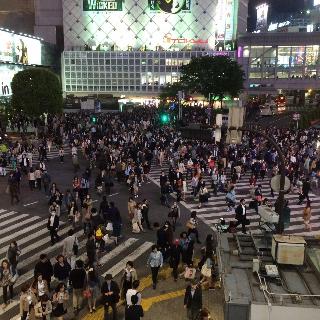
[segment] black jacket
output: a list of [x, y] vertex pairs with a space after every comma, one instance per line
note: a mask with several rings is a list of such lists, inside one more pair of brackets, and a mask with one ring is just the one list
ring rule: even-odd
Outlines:
[[54, 220], [52, 228], [50, 225], [50, 217], [49, 215], [47, 226], [48, 229], [53, 228], [53, 229], [57, 229], [59, 226], [59, 217], [57, 216], [54, 217]]
[[69, 278], [70, 283], [74, 289], [82, 289], [85, 287], [86, 273], [84, 269], [82, 268], [78, 268], [71, 270]]
[[174, 267], [178, 266], [180, 262], [180, 258], [182, 250], [180, 245], [176, 246], [177, 245], [172, 245], [170, 249], [170, 267]]
[[54, 275], [59, 281], [63, 281], [68, 278], [68, 277], [70, 273], [71, 268], [68, 262], [65, 261], [63, 266], [60, 265], [58, 261], [54, 266]]
[[[102, 296], [102, 300], [105, 306], [107, 303], [110, 304], [118, 303], [120, 298], [120, 290], [118, 285], [115, 281], [111, 281], [110, 287], [110, 291], [108, 287], [107, 281], [105, 281], [102, 285], [101, 290]], [[109, 292], [113, 292], [113, 294], [107, 296], [104, 294]]]
[[37, 276], [38, 274], [42, 274], [43, 279], [50, 282], [53, 275], [53, 268], [51, 263], [49, 259], [45, 262], [39, 261], [35, 266], [34, 271], [34, 275]]
[[243, 212], [243, 208], [241, 204], [239, 204], [236, 209], [235, 211], [236, 215], [236, 217], [234, 217], [238, 220], [241, 220], [246, 218], [246, 208], [246, 206], [244, 210], [245, 212]]
[[184, 298], [184, 305], [188, 306], [187, 307], [187, 308], [191, 308], [197, 310], [203, 309], [202, 308], [202, 291], [200, 286], [197, 286], [197, 287], [192, 298], [191, 289], [191, 285], [189, 285], [186, 289], [185, 295]]
[[94, 256], [96, 252], [95, 240], [93, 239], [89, 239], [86, 244], [86, 249], [88, 257], [89, 256]]

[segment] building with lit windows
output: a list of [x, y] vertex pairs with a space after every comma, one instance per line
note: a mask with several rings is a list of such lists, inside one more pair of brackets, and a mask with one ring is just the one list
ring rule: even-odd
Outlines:
[[260, 92], [276, 92], [279, 90], [295, 90], [316, 89], [320, 87], [320, 66], [319, 53], [320, 33], [315, 32], [311, 33], [270, 33], [264, 33], [248, 34], [239, 38], [238, 45], [238, 61], [242, 66], [246, 74], [245, 88], [249, 93]]
[[246, 32], [248, 5], [248, 0], [116, 0], [64, 0], [63, 6], [64, 42], [65, 51], [62, 56], [62, 67], [63, 89], [65, 94], [85, 95], [94, 93], [99, 94], [111, 94], [115, 96], [125, 95], [127, 97], [150, 97], [157, 96], [162, 87], [179, 80], [179, 67], [183, 64], [187, 64], [193, 56], [225, 54], [235, 58], [235, 44], [238, 34]]

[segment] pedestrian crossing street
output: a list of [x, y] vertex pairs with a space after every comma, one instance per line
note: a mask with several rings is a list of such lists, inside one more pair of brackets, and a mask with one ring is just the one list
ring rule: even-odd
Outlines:
[[[4, 309], [0, 308], [0, 319], [19, 319], [19, 294], [22, 285], [26, 283], [31, 285], [34, 275], [34, 266], [38, 261], [41, 253], [46, 253], [50, 259], [52, 264], [56, 262], [55, 257], [62, 252], [62, 246], [63, 240], [51, 247], [49, 232], [46, 227], [47, 223], [47, 217], [33, 216], [3, 209], [0, 209], [0, 261], [6, 258], [8, 248], [11, 241], [16, 241], [21, 251], [19, 258], [18, 269], [19, 276], [14, 286], [14, 300]], [[117, 246], [113, 245], [106, 251], [99, 254], [99, 262], [101, 265], [98, 270], [99, 274], [103, 276], [110, 272], [115, 277], [123, 270], [127, 261], [134, 261], [145, 254], [144, 260], [148, 259], [146, 253], [150, 250], [152, 243], [136, 238], [128, 238], [120, 241]], [[86, 243], [87, 239], [82, 230], [80, 230], [75, 233], [79, 241], [79, 254], [77, 258], [86, 259]], [[58, 233], [61, 238], [65, 238], [70, 227], [69, 223], [61, 222]], [[1, 289], [0, 294], [0, 304], [2, 303], [3, 293]], [[52, 283], [52, 289], [58, 283]], [[64, 220], [62, 215], [61, 220]]]
[[[198, 219], [199, 218], [212, 229], [215, 230], [215, 226], [219, 221], [220, 218], [224, 218], [228, 222], [235, 220], [235, 214], [234, 210], [228, 212], [224, 193], [218, 193], [217, 197], [212, 194], [210, 175], [205, 175], [204, 178], [205, 183], [211, 195], [207, 203], [202, 206], [202, 208], [198, 209], [198, 196], [195, 200], [191, 194], [191, 188], [190, 184], [191, 180], [188, 180], [188, 192], [185, 201], [179, 202], [190, 210], [196, 210]], [[290, 227], [284, 231], [287, 234], [297, 234], [305, 236], [320, 235], [320, 197], [312, 193], [308, 193], [311, 201], [312, 215], [310, 224], [312, 229], [311, 231], [306, 231], [303, 221], [303, 210], [305, 202], [298, 206], [298, 192], [286, 194], [285, 197], [289, 202], [289, 207], [291, 210]], [[246, 199], [247, 205], [247, 217], [250, 221], [250, 226], [246, 227], [253, 233], [259, 233], [262, 231], [259, 225], [260, 217], [253, 209], [248, 208], [248, 204], [251, 200], [249, 181], [250, 173], [246, 173], [236, 185], [235, 188], [237, 204], [241, 198]], [[155, 164], [152, 165], [150, 175], [153, 182], [160, 186], [160, 177], [162, 169], [168, 175], [169, 164], [165, 163], [162, 168]], [[269, 183], [269, 179], [265, 178], [264, 180], [258, 179], [257, 184], [261, 184], [263, 197], [267, 198], [273, 203], [277, 200], [278, 193], [274, 192], [274, 198], [272, 198]], [[239, 231], [242, 229], [239, 225]]]
[[[53, 146], [50, 151], [50, 153], [48, 149], [47, 152], [47, 157], [50, 161], [51, 160], [59, 158], [59, 148], [55, 146]], [[35, 167], [40, 162], [39, 159], [39, 154], [37, 150], [36, 149], [33, 153], [32, 162], [33, 167]], [[71, 153], [71, 149], [69, 145], [70, 144], [65, 144], [64, 147], [64, 156], [70, 155]], [[9, 172], [13, 168], [12, 164], [8, 164], [6, 168], [7, 172]]]

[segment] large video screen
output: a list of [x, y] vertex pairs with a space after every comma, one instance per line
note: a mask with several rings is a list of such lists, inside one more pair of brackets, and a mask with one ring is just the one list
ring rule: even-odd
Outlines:
[[31, 38], [24, 36], [0, 30], [0, 61], [25, 64], [30, 64], [41, 65], [41, 44], [40, 40]]
[[219, 42], [235, 40], [236, 34], [238, 0], [116, 0], [64, 0], [63, 5], [65, 44], [65, 49], [83, 46], [106, 48], [106, 50], [125, 50], [145, 48], [152, 51], [158, 48], [168, 49], [172, 46], [181, 49], [186, 47], [195, 48], [215, 49]]

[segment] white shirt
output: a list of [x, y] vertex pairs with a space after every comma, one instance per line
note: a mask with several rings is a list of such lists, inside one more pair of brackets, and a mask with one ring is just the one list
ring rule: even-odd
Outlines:
[[131, 305], [132, 305], [131, 298], [133, 295], [137, 295], [138, 299], [137, 305], [140, 305], [141, 303], [141, 293], [134, 289], [128, 289], [127, 293], [126, 294], [126, 301], [128, 306]]

